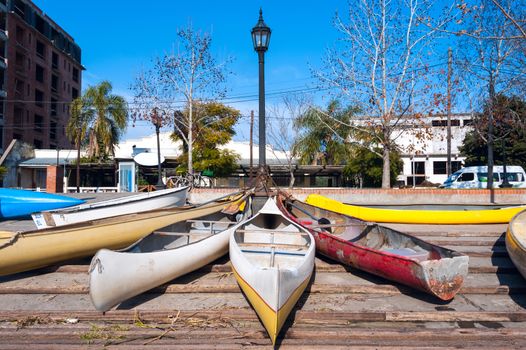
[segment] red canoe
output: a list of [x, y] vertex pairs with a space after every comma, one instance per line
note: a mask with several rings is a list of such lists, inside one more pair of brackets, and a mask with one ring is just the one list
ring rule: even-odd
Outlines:
[[281, 194], [278, 201], [278, 206], [291, 219], [309, 229], [315, 239], [317, 251], [321, 254], [342, 263], [373, 274], [429, 293], [443, 300], [451, 300], [461, 287], [468, 271], [468, 256], [454, 251], [431, 244], [410, 235], [389, 228], [309, 205]]

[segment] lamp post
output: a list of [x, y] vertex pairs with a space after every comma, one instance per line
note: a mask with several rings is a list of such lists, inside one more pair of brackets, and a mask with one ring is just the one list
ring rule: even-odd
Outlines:
[[156, 107], [153, 111], [152, 116], [152, 121], [155, 127], [156, 132], [157, 144], [157, 157], [158, 161], [157, 164], [158, 176], [158, 180], [156, 186], [156, 190], [164, 189], [165, 186], [162, 180], [161, 169], [160, 143], [160, 128], [162, 123], [162, 119]]
[[260, 168], [264, 168], [266, 164], [266, 144], [265, 121], [265, 96], [264, 73], [264, 55], [268, 48], [271, 34], [271, 30], [264, 22], [262, 14], [262, 9], [260, 8], [258, 23], [253, 27], [251, 32], [254, 49], [258, 53], [259, 69], [259, 164]]

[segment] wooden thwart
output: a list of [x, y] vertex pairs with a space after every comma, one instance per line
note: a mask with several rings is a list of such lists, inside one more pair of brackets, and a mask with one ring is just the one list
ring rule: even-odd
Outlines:
[[228, 221], [219, 221], [209, 220], [205, 220], [189, 219], [191, 220], [186, 220], [186, 222], [193, 223], [213, 224], [225, 224], [232, 225], [237, 223], [238, 222]]
[[376, 225], [375, 223], [369, 222], [365, 222], [362, 224], [336, 224], [338, 223], [332, 224], [306, 224], [303, 226], [307, 226], [313, 228], [321, 228], [340, 227], [353, 227], [351, 226], [363, 227]]
[[309, 246], [303, 245], [292, 244], [280, 243], [261, 243], [242, 242], [244, 243], [239, 243], [237, 244], [241, 247], [259, 247], [270, 248], [291, 249], [296, 249], [307, 250]]
[[190, 236], [188, 237], [195, 236], [208, 236], [213, 234], [209, 233], [211, 232], [207, 230], [206, 232], [179, 232], [159, 231], [154, 231], [153, 234], [164, 236]]

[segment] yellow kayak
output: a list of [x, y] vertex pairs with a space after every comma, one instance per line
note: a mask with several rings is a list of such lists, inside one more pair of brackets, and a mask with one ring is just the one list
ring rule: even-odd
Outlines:
[[526, 209], [515, 216], [511, 221], [508, 227], [505, 240], [507, 250], [511, 259], [524, 278], [526, 278]]
[[347, 204], [316, 194], [312, 194], [307, 197], [306, 202], [311, 205], [358, 218], [365, 221], [369, 221], [385, 223], [431, 224], [486, 224], [507, 223], [519, 212], [526, 209], [526, 205], [501, 208], [496, 208], [465, 210], [440, 210], [398, 209], [374, 208]]

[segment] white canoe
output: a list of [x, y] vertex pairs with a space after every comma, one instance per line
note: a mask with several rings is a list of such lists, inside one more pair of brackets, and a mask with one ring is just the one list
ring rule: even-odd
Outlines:
[[99, 250], [92, 260], [89, 272], [90, 297], [95, 308], [100, 311], [106, 311], [125, 300], [133, 297], [201, 267], [228, 253], [228, 240], [233, 227], [243, 220], [249, 211], [250, 205], [246, 205], [247, 198], [242, 198], [236, 205], [237, 214], [232, 213], [232, 205], [228, 209], [228, 214], [221, 207], [214, 213], [182, 221], [154, 232], [135, 243], [131, 246], [121, 251], [114, 251], [106, 249]]
[[261, 210], [252, 218], [243, 223], [234, 229], [230, 237], [230, 258], [235, 276], [240, 286], [260, 318], [274, 344], [281, 328], [292, 309], [308, 284], [314, 268], [315, 246], [314, 240], [310, 233], [285, 217], [276, 205], [275, 198], [269, 198]]
[[185, 204], [189, 187], [179, 187], [122, 197], [104, 201], [80, 205], [60, 210], [46, 211], [32, 214], [33, 221], [38, 229], [60, 226], [81, 222], [133, 213], [136, 213], [169, 207], [180, 206]]

